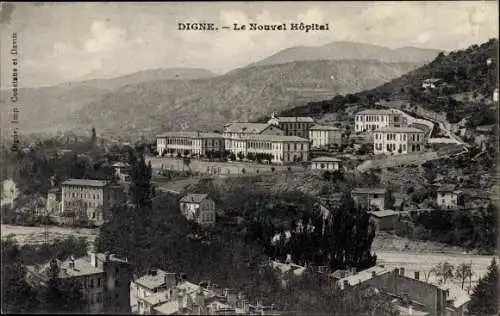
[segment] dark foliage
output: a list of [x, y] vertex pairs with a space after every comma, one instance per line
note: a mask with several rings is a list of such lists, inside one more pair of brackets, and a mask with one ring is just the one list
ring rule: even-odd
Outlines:
[[489, 266], [487, 273], [478, 283], [474, 289], [468, 309], [471, 315], [498, 315], [499, 309], [500, 308], [499, 301], [500, 294], [499, 291], [499, 268], [494, 258]]

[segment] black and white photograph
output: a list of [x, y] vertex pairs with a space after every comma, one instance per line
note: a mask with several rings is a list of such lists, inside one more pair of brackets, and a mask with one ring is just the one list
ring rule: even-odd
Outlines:
[[1, 243], [1, 314], [263, 315], [396, 316], [500, 316], [499, 246], [499, 1], [236, 1], [26, 2], [0, 1]]

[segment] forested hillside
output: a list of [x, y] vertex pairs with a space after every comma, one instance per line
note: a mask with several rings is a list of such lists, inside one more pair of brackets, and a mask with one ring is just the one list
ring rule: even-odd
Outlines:
[[[498, 60], [498, 39], [492, 39], [481, 45], [473, 45], [466, 49], [445, 54], [441, 53], [430, 63], [416, 69], [402, 76], [376, 88], [363, 91], [355, 94], [339, 95], [332, 99], [319, 102], [313, 102], [281, 112], [281, 116], [302, 115], [307, 115], [320, 118], [324, 113], [336, 112], [354, 104], [368, 106], [381, 99], [386, 100], [407, 100], [413, 103], [438, 112], [447, 112], [449, 121], [453, 123], [466, 116], [474, 114], [495, 120], [495, 109], [491, 107], [492, 97], [493, 92], [497, 86]], [[446, 83], [433, 91], [428, 91], [422, 88], [422, 81], [431, 78], [440, 78]], [[480, 124], [492, 123], [484, 121]]]

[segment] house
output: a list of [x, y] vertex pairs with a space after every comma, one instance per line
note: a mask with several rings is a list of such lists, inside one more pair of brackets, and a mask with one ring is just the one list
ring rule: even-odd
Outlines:
[[62, 205], [61, 200], [61, 189], [59, 188], [52, 188], [48, 190], [47, 196], [46, 209], [48, 214], [55, 215], [57, 215], [61, 213], [61, 209]]
[[399, 212], [391, 210], [379, 210], [381, 211], [377, 211], [369, 212], [370, 216], [370, 220], [374, 223], [376, 230], [379, 231], [394, 230], [396, 224], [399, 220]]
[[220, 155], [224, 152], [224, 138], [222, 134], [218, 133], [210, 133], [195, 131], [173, 131], [157, 135], [157, 150], [160, 156], [167, 154], [171, 156], [175, 156], [179, 155], [186, 156], [205, 156], [209, 153], [216, 153]]
[[460, 205], [463, 205], [463, 199], [461, 199], [461, 192], [455, 189], [455, 186], [450, 184], [443, 184], [437, 191], [436, 202], [438, 206], [443, 208], [450, 209], [456, 208]]
[[316, 148], [329, 145], [330, 144], [336, 144], [340, 145], [342, 140], [342, 129], [331, 126], [315, 124], [309, 128], [309, 132], [308, 137], [311, 142], [311, 147]]
[[311, 170], [320, 170], [324, 171], [327, 170], [332, 171], [336, 171], [340, 169], [341, 164], [341, 160], [336, 158], [321, 156], [323, 157], [318, 157], [311, 160]]
[[62, 182], [61, 205], [61, 215], [69, 211], [83, 216], [96, 225], [102, 224], [105, 220], [109, 218], [109, 210], [115, 205], [120, 204], [126, 201], [126, 195], [122, 186], [116, 184], [111, 182], [102, 180], [80, 179], [70, 179]]
[[72, 280], [77, 282], [82, 286], [83, 294], [83, 298], [86, 302], [86, 310], [81, 312], [94, 314], [105, 313], [116, 313], [118, 314], [130, 312], [130, 283], [132, 279], [132, 266], [127, 259], [123, 259], [119, 258], [115, 255], [107, 253], [96, 253], [90, 250], [88, 256], [80, 258], [72, 258], [62, 261], [54, 259], [47, 263], [41, 266], [35, 265], [26, 267], [27, 272], [26, 277], [31, 284], [38, 286], [40, 285], [45, 286], [49, 278], [49, 271], [56, 271], [58, 279], [64, 280]]
[[399, 112], [393, 109], [368, 109], [355, 113], [355, 124], [354, 129], [357, 133], [369, 131], [374, 131], [384, 127], [402, 127], [407, 125], [406, 117]]
[[272, 113], [272, 115], [268, 123], [269, 125], [277, 126], [284, 131], [286, 136], [295, 136], [303, 138], [307, 138], [309, 134], [309, 129], [314, 123], [314, 119], [310, 117], [277, 117], [276, 113]]
[[116, 177], [118, 178], [120, 182], [127, 182], [125, 183], [131, 182], [130, 171], [131, 173], [131, 166], [127, 163], [119, 162], [115, 162], [112, 166], [113, 169]]
[[460, 287], [450, 283], [440, 284], [435, 280], [425, 281], [420, 278], [420, 271], [414, 271], [413, 277], [406, 275], [404, 268], [396, 268], [392, 271], [378, 266], [376, 266], [348, 276], [347, 276], [336, 281], [337, 287], [343, 291], [351, 291], [369, 286], [377, 290], [378, 292], [391, 299], [391, 304], [406, 315], [421, 315], [444, 316], [450, 315], [461, 316], [466, 315], [468, 303], [470, 302], [470, 296]]
[[443, 80], [438, 78], [428, 78], [430, 79], [425, 79], [422, 83], [422, 88], [427, 89], [434, 89], [436, 88], [443, 83]]
[[214, 201], [209, 198], [207, 194], [193, 194], [189, 193], [180, 200], [180, 209], [182, 214], [189, 220], [197, 222], [200, 225], [214, 225], [216, 220], [215, 205]]
[[380, 210], [385, 210], [385, 199], [386, 189], [382, 188], [357, 188], [351, 191], [351, 195], [354, 200], [356, 204], [366, 208], [370, 208], [375, 207]]
[[404, 154], [423, 151], [424, 150], [426, 141], [425, 136], [425, 132], [415, 127], [386, 127], [377, 130], [374, 134], [373, 140], [374, 148], [374, 154]]

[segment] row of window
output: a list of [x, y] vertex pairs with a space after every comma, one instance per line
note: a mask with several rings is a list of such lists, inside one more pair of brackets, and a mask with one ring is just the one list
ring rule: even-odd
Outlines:
[[361, 121], [368, 122], [387, 122], [389, 121], [389, 117], [386, 115], [356, 115], [356, 119], [355, 120], [359, 122]]
[[75, 198], [79, 197], [83, 199], [83, 198], [88, 199], [92, 198], [94, 200], [98, 199], [97, 200], [101, 199], [101, 194], [99, 193], [95, 194], [85, 193], [78, 193], [73, 191], [73, 192], [65, 192], [65, 194], [64, 194], [66, 198], [70, 197]]
[[279, 124], [281, 129], [285, 130], [296, 129], [306, 129], [309, 127], [310, 123], [286, 123], [282, 122]]
[[[398, 140], [397, 137], [398, 134], [394, 133], [386, 133], [386, 140]], [[411, 139], [414, 141], [420, 141], [421, 139], [421, 135], [417, 133], [414, 133], [410, 135], [410, 139]], [[407, 136], [404, 132], [403, 134], [399, 134], [399, 140], [404, 141], [408, 140], [407, 139]], [[383, 134], [381, 133], [375, 133], [375, 138], [376, 140], [380, 140], [383, 139]], [[423, 134], [422, 136], [422, 141], [423, 139]]]

